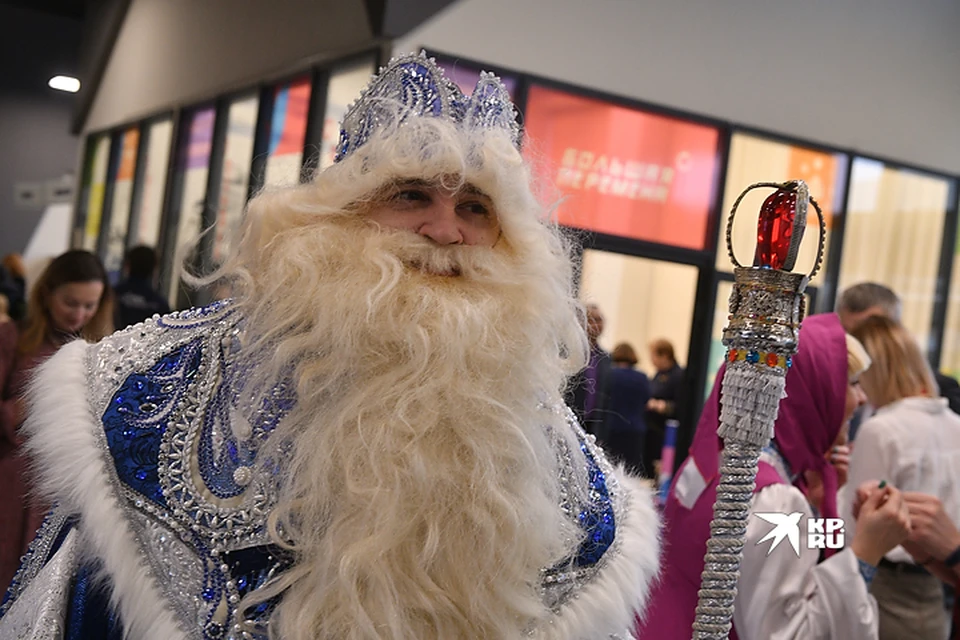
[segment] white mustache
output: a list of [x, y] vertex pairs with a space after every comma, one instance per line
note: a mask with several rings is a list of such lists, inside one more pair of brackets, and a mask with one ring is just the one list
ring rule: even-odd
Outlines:
[[418, 237], [407, 237], [407, 234], [392, 235], [387, 238], [381, 238], [384, 242], [383, 247], [387, 252], [395, 257], [407, 268], [431, 275], [446, 277], [458, 277], [477, 273], [477, 266], [493, 258], [492, 249], [484, 247], [464, 246], [438, 246]]
[[408, 267], [432, 275], [447, 277], [459, 277], [462, 273], [462, 268], [458, 265], [452, 265], [448, 267], [440, 267], [434, 264], [424, 263], [417, 259], [410, 261], [405, 261]]

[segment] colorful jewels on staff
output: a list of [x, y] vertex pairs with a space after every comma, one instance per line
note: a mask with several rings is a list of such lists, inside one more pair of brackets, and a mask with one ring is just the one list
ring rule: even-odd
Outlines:
[[726, 358], [729, 363], [734, 363], [740, 361], [746, 362], [750, 364], [761, 365], [778, 368], [789, 368], [793, 366], [792, 357], [772, 352], [736, 349], [729, 349]]

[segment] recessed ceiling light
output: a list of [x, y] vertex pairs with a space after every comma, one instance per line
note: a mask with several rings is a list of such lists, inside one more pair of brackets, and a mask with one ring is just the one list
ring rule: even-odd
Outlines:
[[80, 82], [77, 78], [63, 75], [59, 75], [51, 78], [48, 83], [48, 86], [54, 89], [72, 93], [76, 93], [80, 88]]

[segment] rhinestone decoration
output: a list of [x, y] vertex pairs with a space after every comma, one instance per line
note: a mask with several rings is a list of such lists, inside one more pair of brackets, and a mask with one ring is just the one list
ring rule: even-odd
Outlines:
[[379, 130], [400, 125], [409, 117], [430, 117], [443, 118], [466, 128], [500, 129], [506, 131], [515, 145], [519, 147], [520, 133], [516, 112], [506, 88], [495, 75], [483, 71], [471, 97], [465, 96], [458, 86], [446, 77], [434, 59], [422, 54], [396, 57], [374, 78], [355, 103], [350, 106], [342, 122], [335, 160], [339, 162], [364, 144]]
[[806, 278], [811, 281], [822, 266], [826, 239], [826, 224], [822, 210], [814, 198], [810, 197], [808, 185], [800, 179], [783, 183], [762, 182], [751, 185], [741, 193], [734, 203], [727, 218], [725, 237], [728, 255], [734, 266], [738, 268], [743, 267], [734, 254], [732, 238], [733, 225], [739, 205], [749, 192], [758, 188], [774, 188], [778, 192], [765, 200], [758, 221], [758, 242], [755, 252], [754, 266], [760, 269], [772, 271], [782, 270], [789, 271], [794, 268], [806, 225], [808, 205], [813, 207], [819, 223], [819, 238], [814, 266]]
[[252, 478], [252, 473], [250, 467], [239, 466], [241, 467], [236, 468], [233, 474], [233, 481], [237, 486], [244, 487], [248, 485]]

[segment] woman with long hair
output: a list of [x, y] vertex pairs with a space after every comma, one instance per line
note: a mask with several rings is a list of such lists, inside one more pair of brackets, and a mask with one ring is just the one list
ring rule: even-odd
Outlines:
[[[814, 638], [874, 639], [877, 632], [876, 606], [868, 592], [868, 583], [881, 556], [902, 541], [909, 533], [909, 516], [898, 489], [888, 486], [872, 491], [860, 510], [857, 535], [846, 535], [847, 548], [841, 551], [809, 549], [802, 543], [794, 550], [789, 542], [772, 548], [767, 541], [773, 526], [756, 513], [804, 514], [798, 530], [806, 532], [809, 517], [837, 518], [837, 473], [827, 456], [856, 407], [865, 401], [857, 380], [870, 363], [860, 344], [845, 334], [836, 315], [824, 314], [807, 317], [800, 331], [799, 349], [786, 380], [786, 395], [780, 404], [773, 441], [761, 454], [755, 492], [751, 501], [730, 638], [742, 640], [804, 640]], [[723, 444], [717, 433], [721, 408], [720, 389], [725, 370], [721, 370], [700, 420], [688, 458], [680, 468], [665, 507], [665, 552], [661, 565], [661, 579], [646, 610], [651, 614], [639, 625], [637, 637], [641, 640], [687, 640], [691, 637], [720, 472], [719, 463]], [[810, 495], [811, 483], [820, 487], [817, 498]]]
[[[937, 496], [953, 522], [960, 522], [960, 416], [949, 410], [947, 400], [940, 397], [934, 376], [915, 339], [902, 325], [886, 317], [876, 316], [866, 320], [854, 330], [854, 334], [863, 344], [874, 363], [861, 379], [863, 388], [876, 413], [862, 424], [856, 438], [850, 462], [850, 487], [868, 479], [886, 479], [905, 491]], [[919, 564], [926, 558], [914, 559], [903, 547], [896, 547], [881, 560], [871, 591], [877, 601], [880, 615], [880, 640], [909, 637], [920, 640], [946, 637], [949, 625], [940, 581]]]
[[20, 559], [42, 521], [45, 509], [29, 500], [29, 483], [26, 473], [28, 464], [19, 450], [22, 441], [17, 429], [25, 417], [23, 395], [32, 370], [70, 340], [81, 338], [92, 342], [97, 341], [112, 332], [112, 295], [106, 272], [97, 256], [87, 251], [71, 250], [57, 257], [43, 272], [30, 293], [26, 320], [16, 344], [0, 365], [6, 375], [0, 378], [0, 462], [0, 486], [4, 487], [0, 506], [4, 514], [0, 522], [0, 588], [6, 589], [18, 567]]

